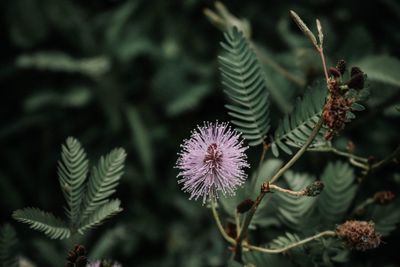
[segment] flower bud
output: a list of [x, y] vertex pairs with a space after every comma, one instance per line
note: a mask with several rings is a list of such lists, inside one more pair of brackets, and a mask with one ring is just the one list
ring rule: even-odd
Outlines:
[[324, 187], [324, 186], [323, 182], [319, 181], [316, 181], [314, 182], [308, 186], [306, 188], [304, 191], [304, 195], [307, 196], [314, 197], [320, 194], [322, 191]]
[[339, 60], [336, 66], [336, 68], [341, 74], [342, 76], [346, 70], [346, 62], [342, 59], [343, 60]]

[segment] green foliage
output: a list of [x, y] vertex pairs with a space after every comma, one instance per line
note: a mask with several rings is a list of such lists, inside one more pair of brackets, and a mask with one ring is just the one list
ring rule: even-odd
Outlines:
[[87, 175], [89, 162], [83, 148], [77, 140], [69, 136], [66, 141], [66, 145], [62, 145], [61, 159], [58, 164], [58, 171], [60, 186], [67, 202], [68, 207], [66, 210], [67, 216], [70, 220], [71, 225], [77, 222], [80, 214], [81, 205], [85, 190], [84, 185]]
[[[298, 235], [286, 232], [284, 235], [278, 237], [271, 241], [270, 247], [273, 249], [280, 249], [288, 246], [301, 240], [299, 236]], [[294, 249], [295, 250], [301, 250], [303, 246], [299, 246]]]
[[317, 205], [320, 213], [320, 219], [324, 221], [330, 225], [334, 225], [334, 223], [342, 222], [344, 216], [351, 204], [355, 196], [356, 186], [354, 183], [355, 178], [354, 171], [348, 164], [338, 161], [333, 163], [329, 163], [326, 167], [321, 177], [321, 180], [324, 184], [324, 189], [318, 197]]
[[[304, 225], [305, 219], [310, 213], [315, 204], [316, 198], [312, 197], [299, 197], [293, 196], [286, 194], [281, 193], [277, 193], [275, 199], [278, 206], [278, 216], [283, 223], [289, 227], [293, 229], [300, 230]], [[315, 178], [307, 174], [294, 173], [288, 170], [284, 177], [285, 181], [288, 185], [288, 189], [295, 191], [299, 191], [303, 190], [315, 180]]]
[[13, 213], [13, 218], [23, 223], [29, 224], [31, 228], [36, 230], [42, 232], [52, 239], [63, 239], [71, 237], [71, 231], [68, 227], [67, 223], [50, 213], [42, 211], [36, 208], [23, 208], [25, 209], [18, 210]]
[[6, 224], [0, 227], [0, 267], [15, 267], [19, 266], [18, 261], [17, 253], [16, 249], [18, 242], [14, 228], [10, 225]]
[[225, 107], [229, 110], [228, 114], [233, 118], [232, 122], [248, 141], [251, 146], [259, 145], [263, 142], [270, 127], [268, 93], [265, 86], [264, 76], [259, 62], [254, 52], [251, 48], [243, 33], [239, 32], [237, 28], [234, 28], [225, 34], [225, 43], [220, 43], [225, 53], [219, 57], [221, 77], [224, 87], [224, 91], [233, 103]]
[[50, 213], [42, 211], [36, 208], [27, 208], [13, 212], [14, 219], [24, 223], [29, 224], [31, 228], [42, 232], [53, 239], [63, 239], [68, 238], [77, 232], [83, 234], [86, 230], [102, 223], [105, 219], [110, 217], [121, 211], [119, 199], [111, 200], [108, 198], [114, 193], [116, 188], [123, 173], [124, 163], [126, 156], [125, 151], [121, 148], [114, 149], [108, 155], [100, 158], [98, 165], [94, 167], [88, 180], [86, 179], [88, 171], [88, 161], [84, 150], [78, 140], [68, 136], [65, 145], [62, 146], [61, 160], [58, 165], [59, 182], [68, 206], [66, 210], [66, 214], [69, 219], [69, 226], [67, 223]]
[[[112, 195], [116, 191], [115, 189], [119, 182], [119, 180], [123, 174], [124, 162], [126, 158], [126, 153], [121, 147], [113, 150], [107, 155], [105, 157], [101, 157], [97, 166], [98, 167], [93, 167], [91, 176], [88, 182], [87, 189], [85, 193], [85, 197], [82, 204], [82, 215], [79, 221], [83, 222], [94, 213], [99, 210], [100, 207], [109, 202], [108, 197]], [[110, 205], [103, 213], [107, 210], [112, 211], [109, 209], [114, 208], [114, 212], [119, 211], [119, 206], [116, 205]], [[115, 204], [119, 203], [118, 201], [114, 201]]]
[[395, 201], [395, 202], [384, 206], [377, 204], [372, 205], [368, 211], [366, 219], [374, 222], [376, 230], [383, 236], [387, 236], [396, 229], [397, 226], [400, 222], [400, 214], [398, 210], [399, 201]]
[[386, 55], [381, 55], [377, 56], [371, 56], [364, 59], [357, 64], [368, 76], [368, 80], [370, 80], [399, 87], [400, 83], [399, 75], [400, 63], [399, 59]]
[[[296, 105], [293, 111], [289, 114], [285, 115], [283, 119], [280, 122], [274, 134], [274, 139], [272, 143], [272, 149], [273, 153], [276, 157], [279, 156], [279, 148], [288, 154], [292, 154], [292, 150], [288, 146], [297, 147], [301, 147], [305, 142], [312, 131], [313, 127], [317, 124], [320, 118], [327, 94], [327, 90], [325, 86], [319, 85], [314, 88], [311, 88], [306, 91], [302, 99], [297, 99]], [[320, 146], [326, 143], [323, 138], [324, 129], [323, 128], [315, 139], [310, 148]]]
[[78, 230], [78, 232], [82, 234], [88, 229], [100, 224], [106, 219], [123, 210], [120, 207], [120, 200], [116, 199], [107, 202], [102, 205], [94, 210], [87, 219], [83, 221], [81, 225], [82, 225]]

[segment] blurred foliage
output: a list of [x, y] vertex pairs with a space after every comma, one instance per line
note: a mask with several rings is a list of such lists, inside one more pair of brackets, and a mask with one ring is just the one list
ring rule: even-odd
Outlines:
[[[63, 198], [58, 192], [57, 167], [60, 145], [67, 136], [76, 136], [87, 149], [90, 162], [95, 162], [112, 147], [121, 146], [127, 150], [126, 172], [116, 195], [121, 200], [124, 211], [106, 224], [89, 233], [79, 241], [87, 247], [91, 258], [113, 258], [127, 266], [226, 266], [230, 252], [214, 226], [209, 211], [199, 203], [188, 200], [176, 183], [176, 172], [173, 168], [181, 140], [189, 136], [189, 131], [204, 120], [230, 120], [224, 109], [225, 99], [219, 81], [217, 56], [220, 52], [219, 43], [224, 37], [203, 15], [203, 8], [213, 8], [213, 1], [190, 0], [186, 1], [72, 0], [2, 0], [0, 4], [0, 58], [1, 114], [0, 143], [2, 148], [0, 168], [0, 224], [12, 222], [20, 242], [20, 253], [40, 266], [60, 266], [72, 244], [68, 241], [55, 242], [11, 220], [12, 211], [27, 206], [38, 206], [59, 216], [59, 207], [64, 205]], [[225, 3], [231, 12], [249, 23], [247, 32], [262, 55], [260, 59], [264, 67], [267, 87], [271, 97], [271, 130], [276, 129], [279, 118], [293, 110], [296, 97], [303, 95], [306, 89], [322, 76], [320, 61], [308, 42], [289, 18], [288, 9], [296, 10], [310, 26], [317, 16], [324, 26], [326, 54], [330, 65], [343, 58], [351, 65], [359, 66], [367, 73], [371, 97], [364, 103], [365, 108], [335, 141], [335, 146], [344, 149], [349, 140], [354, 141], [356, 154], [381, 159], [390, 153], [399, 143], [400, 95], [399, 69], [400, 41], [400, 4], [395, 0], [363, 1], [304, 0], [300, 1], [230, 1]], [[351, 253], [351, 266], [395, 266], [399, 259], [396, 242], [400, 236], [395, 228], [399, 206], [398, 201], [386, 206], [373, 205], [368, 208], [365, 218], [380, 218], [379, 229], [384, 234], [391, 232], [380, 249], [362, 254]], [[393, 166], [386, 166], [360, 183], [355, 192], [352, 186], [344, 188], [358, 204], [381, 189], [399, 193], [400, 171]], [[281, 222], [296, 223], [296, 218], [285, 218], [285, 208], [276, 215], [274, 209], [261, 209], [254, 222], [267, 227], [268, 231], [256, 231], [261, 240], [272, 240], [293, 227]], [[295, 165], [296, 172], [286, 174], [285, 181], [290, 184], [290, 176], [329, 175], [329, 164], [323, 173], [327, 160], [338, 158], [332, 154], [312, 152]], [[311, 261], [316, 265], [333, 266], [348, 259], [332, 238], [311, 244], [308, 250], [323, 249], [324, 253]], [[281, 255], [263, 255], [250, 252], [247, 256], [258, 266], [286, 266], [290, 259]], [[270, 173], [281, 164], [278, 159], [265, 161], [265, 171]], [[256, 166], [259, 149], [251, 148], [250, 161]], [[327, 191], [326, 201], [334, 205], [335, 191]], [[278, 243], [286, 242], [284, 238], [297, 239], [296, 234], [278, 238]], [[353, 175], [356, 182], [360, 175], [357, 169]], [[297, 266], [312, 266], [305, 263], [296, 262]], [[316, 221], [317, 229], [326, 223]], [[296, 216], [307, 211], [294, 210]], [[305, 209], [310, 205], [301, 204]]]

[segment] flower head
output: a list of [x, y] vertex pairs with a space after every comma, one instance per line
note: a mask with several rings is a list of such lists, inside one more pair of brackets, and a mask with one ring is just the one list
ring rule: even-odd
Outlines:
[[203, 197], [203, 205], [207, 199], [212, 199], [218, 197], [218, 193], [228, 194], [233, 195], [237, 187], [243, 183], [247, 176], [243, 169], [249, 166], [246, 160], [247, 158], [244, 152], [248, 148], [243, 146], [243, 142], [240, 138], [240, 134], [229, 127], [227, 123], [220, 123], [216, 122], [215, 124], [211, 123], [207, 123], [193, 131], [190, 139], [184, 141], [177, 163], [176, 167], [180, 169], [178, 183], [183, 183], [183, 190], [190, 193], [190, 199], [194, 198], [196, 201], [199, 197]]
[[347, 221], [337, 227], [336, 232], [337, 236], [343, 240], [344, 240], [347, 245], [352, 249], [363, 251], [375, 248], [379, 246], [381, 242], [380, 235], [375, 231], [373, 223], [364, 221], [358, 221], [350, 220], [352, 221]]

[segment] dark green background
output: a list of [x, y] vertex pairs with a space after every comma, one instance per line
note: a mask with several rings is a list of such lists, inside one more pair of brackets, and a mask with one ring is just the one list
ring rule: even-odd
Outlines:
[[[88, 234], [84, 243], [93, 256], [119, 260], [126, 266], [225, 266], [229, 253], [213, 224], [209, 211], [199, 202], [189, 201], [176, 182], [177, 169], [173, 169], [181, 141], [189, 136], [191, 129], [206, 120], [229, 120], [223, 107], [225, 100], [219, 83], [217, 57], [222, 34], [203, 16], [203, 8], [213, 8], [213, 1], [190, 0], [186, 1], [48, 0], [1, 0], [0, 5], [0, 102], [0, 223], [9, 222], [16, 228], [20, 242], [21, 253], [41, 266], [62, 266], [65, 250], [60, 241], [50, 241], [42, 235], [10, 219], [12, 211], [27, 206], [39, 207], [62, 217], [64, 203], [57, 179], [56, 167], [61, 145], [69, 135], [78, 138], [86, 149], [92, 162], [116, 146], [123, 146], [128, 152], [126, 172], [116, 194], [122, 201], [123, 212]], [[226, 5], [234, 15], [248, 19], [252, 26], [252, 39], [265, 48], [268, 55], [308, 84], [322, 76], [320, 63], [307, 40], [290, 20], [287, 10], [294, 9], [312, 26], [315, 18], [321, 18], [326, 34], [326, 52], [330, 66], [343, 57], [353, 64], [371, 55], [382, 54], [398, 56], [400, 51], [400, 4], [396, 1], [276, 1], [226, 1]], [[349, 139], [355, 142], [357, 154], [381, 158], [393, 150], [399, 140], [399, 115], [392, 106], [399, 103], [399, 86], [368, 82], [372, 94], [366, 108], [336, 141], [343, 148]], [[272, 99], [272, 121], [274, 128], [282, 114], [291, 110], [295, 97], [301, 95], [305, 88], [282, 78], [266, 66], [267, 77], [273, 78], [276, 86]], [[353, 255], [365, 266], [381, 266], [379, 260], [395, 263], [400, 261], [394, 253], [399, 236], [397, 231], [380, 249], [361, 255]], [[362, 199], [379, 190], [388, 189], [398, 193], [399, 179], [393, 179], [394, 168], [389, 167], [373, 177], [365, 184]], [[311, 153], [297, 165], [297, 170], [318, 171], [331, 156]], [[255, 164], [259, 149], [253, 147], [249, 153], [251, 162]]]

